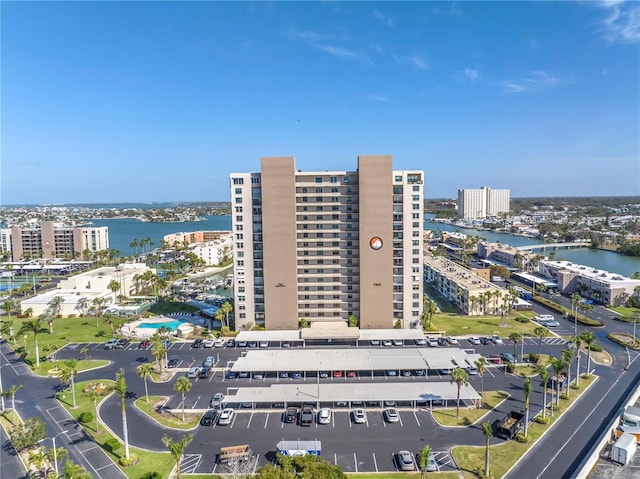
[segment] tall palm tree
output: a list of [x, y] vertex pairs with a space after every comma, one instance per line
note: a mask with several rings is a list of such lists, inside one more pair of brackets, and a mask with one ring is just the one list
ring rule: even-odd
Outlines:
[[586, 344], [587, 348], [587, 375], [590, 375], [590, 359], [591, 361], [590, 353], [592, 345], [595, 344], [595, 337], [593, 333], [589, 330], [584, 330], [580, 335], [580, 339]]
[[160, 372], [164, 366], [162, 363], [162, 360], [165, 356], [167, 350], [162, 342], [162, 338], [158, 335], [154, 334], [151, 339], [152, 349], [152, 354], [156, 361], [158, 372]]
[[517, 354], [517, 345], [522, 339], [523, 341], [522, 334], [518, 332], [514, 332], [509, 335], [509, 340], [513, 343], [514, 347], [514, 355], [517, 359], [518, 355]]
[[96, 434], [99, 434], [99, 426], [97, 410], [97, 402], [100, 395], [98, 391], [98, 383], [90, 383], [83, 389], [82, 395], [88, 398], [92, 402], [94, 415], [95, 424], [95, 428]]
[[579, 336], [577, 337], [573, 337], [572, 340], [576, 348], [576, 369], [575, 373], [576, 379], [576, 387], [580, 386], [579, 385], [579, 372], [580, 362], [581, 352], [582, 340]]
[[574, 292], [571, 296], [570, 298], [572, 307], [572, 311], [574, 315], [574, 336], [578, 335], [577, 334], [577, 307], [580, 302], [581, 302], [582, 298], [580, 294], [576, 292]]
[[486, 369], [486, 367], [488, 363], [485, 357], [484, 356], [480, 356], [474, 363], [475, 366], [481, 378], [481, 407], [482, 407], [484, 395], [484, 387], [483, 376]]
[[560, 383], [561, 385], [560, 377], [565, 370], [566, 366], [564, 359], [564, 357], [557, 358], [555, 357], [551, 357], [549, 362], [553, 370], [555, 375], [556, 393], [556, 405], [559, 405], [560, 393]]
[[16, 410], [15, 405], [15, 398], [17, 391], [18, 391], [24, 387], [23, 385], [16, 385], [14, 384], [7, 390], [3, 393], [4, 395], [9, 396], [10, 396], [12, 404], [12, 409], [15, 413]]
[[468, 385], [468, 373], [463, 368], [457, 367], [451, 371], [451, 383], [457, 383], [457, 391], [456, 414], [456, 418], [459, 418], [459, 405], [461, 389], [464, 384], [464, 386]]
[[182, 420], [184, 423], [185, 415], [185, 395], [191, 390], [193, 383], [187, 378], [183, 376], [178, 379], [174, 385], [174, 391], [181, 393], [182, 399]]
[[174, 442], [169, 436], [163, 436], [162, 441], [168, 449], [171, 455], [174, 459], [176, 463], [176, 471], [178, 479], [181, 477], [181, 472], [180, 463], [185, 450], [187, 446], [193, 439], [193, 434], [190, 434], [183, 436], [178, 440]]
[[61, 476], [59, 476], [63, 479], [92, 479], [93, 477], [85, 468], [78, 464], [77, 464], [70, 460], [67, 460], [64, 465]]
[[42, 317], [29, 320], [23, 322], [22, 326], [18, 332], [19, 337], [20, 336], [27, 333], [32, 333], [34, 336], [35, 351], [36, 359], [36, 367], [40, 367], [40, 359], [38, 341], [38, 334], [46, 331], [42, 325]]
[[546, 327], [540, 326], [541, 327], [536, 327], [534, 330], [534, 334], [538, 339], [538, 356], [540, 356], [541, 350], [542, 339], [547, 336], [548, 331]]
[[116, 293], [120, 290], [121, 286], [121, 283], [115, 279], [113, 279], [109, 282], [108, 287], [108, 289], [111, 290], [114, 295], [114, 301], [118, 300], [117, 299]]
[[134, 237], [133, 241], [131, 241], [129, 245], [131, 249], [131, 253], [133, 257], [134, 254], [134, 247], [135, 249], [135, 253], [137, 256], [138, 239]]
[[154, 366], [152, 363], [144, 363], [137, 367], [137, 373], [139, 377], [143, 378], [144, 382], [145, 390], [146, 402], [149, 403], [148, 394], [148, 390], [147, 379], [151, 374], [153, 372]]
[[74, 379], [77, 374], [77, 368], [76, 370], [77, 362], [75, 359], [71, 358], [64, 361], [60, 376], [61, 380], [62, 380], [68, 384], [72, 394], [72, 399], [73, 407], [76, 408], [76, 399], [74, 383]]
[[129, 451], [128, 430], [125, 406], [125, 399], [127, 391], [127, 386], [124, 371], [125, 370], [121, 369], [116, 373], [116, 379], [115, 383], [113, 387], [113, 391], [117, 393], [120, 397], [121, 401], [122, 425], [123, 425], [123, 436], [125, 451], [125, 459], [129, 460]]
[[573, 349], [564, 349], [561, 353], [563, 360], [564, 360], [567, 372], [567, 377], [566, 392], [568, 398], [570, 394], [571, 372], [571, 365], [573, 357]]
[[47, 309], [51, 312], [50, 313], [53, 317], [57, 317], [61, 312], [62, 308], [62, 304], [64, 301], [64, 297], [57, 295], [51, 299], [47, 305]]
[[530, 378], [526, 377], [524, 380], [523, 391], [524, 389], [525, 403], [525, 410], [524, 433], [524, 437], [526, 438], [528, 433], [529, 411], [530, 400], [530, 396], [532, 392], [532, 383]]
[[[549, 377], [549, 372], [546, 366], [541, 366], [537, 367], [537, 371], [540, 376], [542, 382], [543, 390], [543, 404], [542, 417], [546, 419], [547, 396], [547, 392]], [[553, 408], [553, 400], [551, 404]]]
[[418, 457], [422, 477], [425, 478], [427, 477], [427, 469], [429, 457], [432, 451], [431, 445], [426, 444], [421, 450]]
[[220, 309], [224, 312], [225, 316], [225, 324], [228, 328], [230, 326], [229, 321], [229, 315], [233, 310], [233, 308], [231, 304], [227, 301], [228, 302], [223, 303]]
[[40, 446], [35, 450], [29, 453], [28, 460], [29, 464], [35, 467], [36, 471], [43, 477], [47, 477], [47, 470], [50, 464], [49, 457], [47, 451], [44, 447]]
[[488, 420], [484, 422], [483, 421], [482, 426], [483, 432], [485, 436], [486, 440], [485, 449], [485, 477], [489, 477], [489, 472], [490, 450], [490, 439], [493, 433], [492, 428], [491, 422]]

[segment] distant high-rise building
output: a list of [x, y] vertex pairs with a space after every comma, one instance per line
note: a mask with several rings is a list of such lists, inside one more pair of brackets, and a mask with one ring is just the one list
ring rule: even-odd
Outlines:
[[24, 259], [39, 258], [51, 259], [68, 257], [72, 258], [79, 257], [87, 250], [93, 252], [109, 249], [108, 227], [77, 227], [57, 226], [51, 221], [41, 221], [38, 228], [25, 228], [15, 227], [3, 229], [1, 235], [3, 252], [10, 253], [12, 261], [19, 261]]
[[350, 316], [358, 317], [360, 328], [391, 328], [399, 319], [405, 328], [418, 324], [422, 309], [423, 207], [423, 171], [392, 171], [392, 156], [359, 156], [357, 171], [303, 172], [295, 169], [294, 157], [273, 157], [261, 158], [261, 173], [235, 173], [230, 175], [234, 242], [234, 281], [236, 329], [258, 324], [269, 330], [297, 329], [301, 317], [310, 322], [348, 321]]
[[488, 217], [496, 216], [502, 213], [508, 213], [510, 210], [510, 189], [494, 189], [484, 186], [479, 189], [458, 189], [458, 217], [462, 219], [480, 219]]

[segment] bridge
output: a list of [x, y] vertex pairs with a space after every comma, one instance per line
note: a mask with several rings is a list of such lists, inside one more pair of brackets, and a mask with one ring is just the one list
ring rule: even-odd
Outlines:
[[532, 245], [524, 246], [520, 246], [515, 248], [521, 251], [527, 251], [540, 250], [544, 251], [548, 249], [556, 250], [559, 249], [584, 248], [587, 248], [591, 246], [590, 240], [585, 242], [576, 242], [554, 243], [548, 243]]

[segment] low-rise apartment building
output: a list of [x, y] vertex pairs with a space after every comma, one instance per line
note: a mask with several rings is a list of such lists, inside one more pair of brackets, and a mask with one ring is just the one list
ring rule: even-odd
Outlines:
[[621, 305], [625, 303], [629, 297], [634, 294], [634, 289], [640, 285], [640, 280], [629, 278], [619, 274], [593, 268], [593, 267], [572, 263], [568, 261], [559, 261], [543, 260], [538, 265], [539, 273], [547, 278], [551, 278], [557, 281], [559, 293], [570, 294], [577, 292], [582, 296], [601, 304]]
[[495, 315], [500, 314], [509, 302], [507, 291], [500, 288], [461, 265], [442, 256], [436, 256], [425, 252], [424, 263], [424, 280], [428, 285], [447, 301], [457, 305], [464, 315], [475, 316], [490, 314]]

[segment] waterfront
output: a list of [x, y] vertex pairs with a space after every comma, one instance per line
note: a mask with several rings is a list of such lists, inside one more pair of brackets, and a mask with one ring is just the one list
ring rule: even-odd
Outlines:
[[[205, 216], [205, 221], [174, 223], [150, 223], [128, 218], [124, 219], [98, 219], [91, 221], [94, 226], [109, 226], [110, 247], [117, 250], [127, 256], [132, 254], [130, 243], [135, 239], [150, 237], [154, 243], [155, 247], [159, 246], [164, 236], [171, 233], [196, 231], [200, 230], [231, 231], [231, 215], [226, 215]], [[612, 252], [600, 250], [586, 249], [579, 249], [571, 250], [561, 249], [556, 252], [555, 259], [563, 259], [627, 276], [631, 276], [636, 272], [640, 271], [640, 258], [625, 256]], [[424, 229], [447, 231], [455, 231], [484, 238], [488, 241], [504, 243], [514, 246], [523, 246], [541, 243], [538, 239], [519, 236], [491, 231], [467, 229], [444, 223], [424, 221]], [[548, 255], [550, 251], [548, 250], [542, 254]]]

